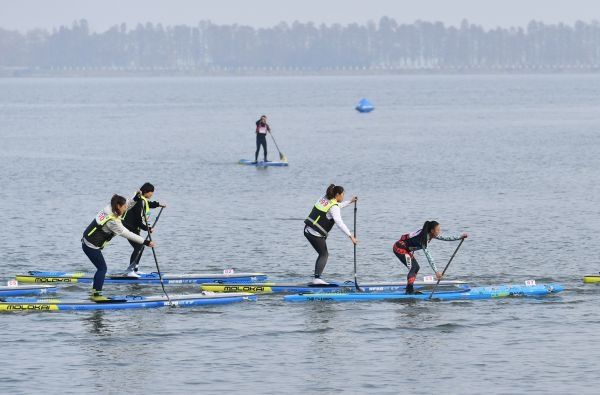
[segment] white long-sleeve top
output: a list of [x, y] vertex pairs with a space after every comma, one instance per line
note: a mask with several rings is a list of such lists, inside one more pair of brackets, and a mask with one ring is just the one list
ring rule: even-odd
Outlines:
[[[139, 244], [143, 244], [145, 240], [143, 237], [132, 232], [125, 228], [121, 221], [120, 217], [117, 219], [111, 220], [104, 224], [101, 231], [107, 232], [111, 232], [118, 236], [123, 237], [135, 243]], [[127, 199], [127, 206], [126, 210], [129, 210], [137, 202], [132, 199]], [[102, 210], [106, 215], [113, 215], [111, 206], [109, 205]], [[87, 241], [84, 237], [83, 241], [88, 248], [96, 249], [100, 249]]]
[[[326, 216], [327, 219], [333, 219], [338, 228], [344, 233], [348, 236], [352, 236], [350, 231], [343, 221], [341, 214], [341, 209], [351, 204], [351, 201], [344, 201], [336, 205], [332, 206], [327, 213]], [[324, 237], [316, 231], [311, 228], [307, 226], [305, 231], [309, 233], [314, 236], [320, 237]]]

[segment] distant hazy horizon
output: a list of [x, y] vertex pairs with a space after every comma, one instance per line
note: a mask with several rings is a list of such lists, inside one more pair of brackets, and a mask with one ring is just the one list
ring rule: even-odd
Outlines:
[[280, 22], [309, 22], [330, 24], [337, 23], [345, 24], [354, 23], [362, 24], [370, 20], [377, 21], [384, 16], [392, 17], [400, 23], [412, 23], [418, 20], [437, 22], [456, 26], [466, 19], [485, 28], [526, 26], [531, 20], [554, 24], [559, 23], [572, 24], [578, 20], [589, 22], [600, 19], [600, 2], [591, 0], [552, 1], [546, 0], [511, 0], [497, 1], [455, 0], [451, 2], [439, 0], [424, 0], [417, 2], [401, 0], [393, 1], [373, 0], [367, 3], [355, 0], [329, 0], [325, 2], [314, 0], [305, 0], [301, 2], [283, 2], [275, 0], [256, 0], [252, 2], [241, 0], [223, 0], [213, 3], [190, 0], [172, 0], [168, 2], [157, 0], [129, 0], [125, 2], [114, 0], [99, 2], [80, 0], [21, 0], [0, 5], [0, 28], [24, 32], [33, 29], [50, 29], [64, 25], [70, 26], [75, 20], [86, 19], [92, 31], [102, 32], [115, 25], [125, 23], [130, 26], [148, 22], [170, 25], [182, 24], [194, 25], [203, 20], [210, 20], [217, 24], [234, 24], [247, 25], [258, 28], [273, 26]]

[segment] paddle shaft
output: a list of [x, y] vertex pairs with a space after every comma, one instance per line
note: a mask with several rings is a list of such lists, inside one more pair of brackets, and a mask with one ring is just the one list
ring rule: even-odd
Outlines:
[[[356, 245], [357, 244], [353, 243], [354, 273], [354, 279], [355, 287], [357, 291], [361, 292], [362, 290], [359, 286], [357, 279], [357, 262]], [[356, 239], [356, 234], [357, 212], [357, 201], [355, 201], [354, 204], [354, 236]]]
[[[139, 260], [140, 260], [142, 255], [145, 248], [145, 245], [142, 245], [142, 248], [139, 250], [135, 260], [135, 262], [139, 264]], [[155, 227], [161, 215], [164, 208], [165, 207], [161, 207], [152, 227], [153, 228]], [[146, 237], [147, 240], [149, 236], [149, 231], [147, 236]], [[146, 223], [147, 225], [147, 221], [146, 219]]]
[[275, 139], [271, 132], [269, 132], [270, 135], [274, 143], [275, 144], [279, 154], [280, 155], [280, 159], [283, 160], [285, 157], [286, 156], [282, 154], [280, 148], [279, 150], [278, 144], [277, 144]]
[[281, 152], [272, 133], [269, 133], [272, 138], [273, 141], [276, 146], [277, 149], [280, 154]]
[[[151, 247], [153, 254], [157, 270], [157, 271], [162, 289], [168, 301], [170, 306], [173, 306], [170, 298], [165, 288], [161, 272], [159, 266], [156, 254], [155, 249], [154, 247]], [[148, 220], [146, 215], [146, 211], [144, 209], [143, 214], [144, 218], [147, 228], [149, 225]], [[150, 229], [149, 227], [148, 231], [147, 240], [152, 241]], [[158, 215], [156, 222], [155, 220], [155, 224], [158, 219]], [[161, 207], [161, 211], [162, 213], [162, 209]], [[160, 217], [160, 212], [159, 215]]]
[[437, 280], [436, 284], [432, 290], [430, 294], [428, 299], [431, 299], [436, 289], [444, 275], [450, 264], [460, 248], [464, 241], [463, 237], [449, 260], [442, 273], [441, 277]]

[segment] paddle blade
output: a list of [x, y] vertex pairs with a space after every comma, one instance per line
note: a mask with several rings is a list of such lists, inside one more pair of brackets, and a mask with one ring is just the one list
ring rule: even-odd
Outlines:
[[284, 154], [280, 152], [279, 155], [280, 159], [282, 162], [286, 162], [287, 164], [288, 160], [287, 158]]

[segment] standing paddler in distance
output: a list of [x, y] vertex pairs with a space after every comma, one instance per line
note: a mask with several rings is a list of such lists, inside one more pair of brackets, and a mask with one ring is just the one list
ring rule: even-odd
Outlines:
[[326, 194], [315, 203], [309, 215], [305, 220], [304, 235], [318, 254], [315, 265], [313, 285], [325, 285], [329, 284], [320, 278], [328, 261], [328, 251], [326, 241], [329, 231], [333, 228], [334, 224], [338, 226], [341, 231], [348, 236], [355, 246], [358, 242], [343, 221], [341, 214], [341, 209], [357, 201], [357, 196], [348, 201], [344, 201], [344, 187], [332, 184], [326, 189]]
[[426, 221], [422, 228], [410, 233], [402, 235], [400, 239], [393, 244], [393, 251], [397, 258], [406, 266], [409, 271], [407, 277], [406, 294], [414, 294], [414, 283], [420, 267], [417, 261], [414, 257], [414, 251], [423, 250], [430, 266], [434, 272], [437, 280], [441, 280], [442, 274], [438, 269], [428, 248], [429, 242], [434, 239], [446, 241], [455, 241], [467, 238], [469, 234], [465, 233], [459, 236], [444, 236], [441, 232], [441, 227], [439, 223], [435, 221]]
[[[154, 193], [155, 188], [151, 183], [145, 182], [133, 199], [135, 203], [123, 216], [122, 222], [126, 229], [138, 235], [142, 229], [147, 232], [153, 232], [153, 228], [146, 226], [144, 217], [149, 215], [151, 209], [159, 207], [165, 207], [167, 206], [156, 201], [150, 201]], [[131, 240], [128, 240], [133, 249], [130, 259], [130, 263], [126, 271], [126, 276], [131, 277], [139, 278], [138, 269], [141, 256], [144, 245]]]
[[266, 140], [267, 133], [271, 133], [270, 127], [267, 122], [267, 115], [262, 115], [258, 121], [256, 121], [256, 146], [255, 159], [254, 164], [258, 163], [258, 157], [261, 145], [263, 148], [264, 162], [268, 162], [267, 157], [267, 138]]
[[101, 295], [107, 269], [107, 265], [102, 254], [102, 250], [111, 239], [116, 235], [120, 236], [139, 244], [154, 247], [155, 243], [145, 239], [138, 235], [126, 229], [122, 223], [122, 217], [126, 212], [130, 208], [136, 203], [134, 200], [128, 200], [121, 196], [115, 194], [111, 199], [110, 204], [100, 211], [85, 230], [82, 239], [82, 248], [84, 252], [97, 269], [94, 276], [93, 287], [91, 295], [91, 300], [98, 302], [107, 302], [111, 300]]

